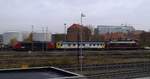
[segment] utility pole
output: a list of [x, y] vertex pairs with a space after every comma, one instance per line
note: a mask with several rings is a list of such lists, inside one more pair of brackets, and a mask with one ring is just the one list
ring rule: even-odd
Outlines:
[[85, 16], [82, 12], [81, 15], [80, 20], [81, 18], [80, 22], [81, 22], [80, 26], [81, 24], [80, 33], [80, 47], [81, 45], [80, 50], [80, 57], [79, 55], [80, 61], [80, 70], [82, 74], [83, 68], [83, 53], [82, 49], [83, 45], [82, 42], [83, 44], [82, 40], [83, 42], [83, 35], [82, 37], [83, 32], [82, 34], [83, 30], [83, 25], [82, 20], [84, 16], [85, 18]]
[[67, 36], [66, 28], [67, 24], [65, 22], [64, 24], [64, 35], [65, 33], [64, 41], [66, 41], [66, 34]]
[[34, 27], [32, 24], [32, 34], [31, 32], [32, 38], [31, 36], [32, 40], [31, 39], [32, 42], [31, 50], [33, 51], [34, 49], [33, 39]]
[[45, 36], [44, 31], [44, 27], [42, 27], [42, 30], [43, 40], [41, 41], [42, 45], [42, 52], [44, 52], [44, 46]]
[[46, 45], [45, 43], [46, 47], [46, 51], [47, 51], [49, 39], [48, 38], [49, 34], [48, 33], [48, 27], [46, 27]]
[[[64, 23], [64, 42], [66, 42], [66, 34], [67, 36], [66, 29], [66, 25], [68, 24]], [[66, 52], [64, 48], [64, 54]]]

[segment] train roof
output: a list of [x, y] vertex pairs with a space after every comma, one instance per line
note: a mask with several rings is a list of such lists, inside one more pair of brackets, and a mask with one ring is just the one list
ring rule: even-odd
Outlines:
[[[91, 41], [93, 40], [85, 41], [84, 40], [81, 42], [105, 42], [103, 41]], [[72, 41], [66, 41], [68, 40], [62, 42], [75, 42], [79, 41], [80, 42], [82, 40]]]
[[108, 43], [137, 43], [134, 41], [111, 41]]
[[[81, 43], [85, 44], [83, 43], [90, 43], [88, 44], [93, 43], [99, 43], [100, 44], [105, 42], [89, 42], [91, 41], [88, 42], [84, 41]], [[73, 42], [63, 41], [60, 43], [67, 43], [65, 44], [70, 43], [80, 43], [82, 42]]]

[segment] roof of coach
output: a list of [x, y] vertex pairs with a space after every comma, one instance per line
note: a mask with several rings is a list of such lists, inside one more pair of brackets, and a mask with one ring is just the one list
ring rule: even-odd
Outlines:
[[[73, 42], [69, 41], [63, 41], [60, 43], [80, 43], [82, 42], [80, 42], [76, 41], [78, 42], [72, 41]], [[82, 43], [105, 43], [100, 41], [99, 42], [89, 41], [90, 42], [84, 41]]]
[[134, 41], [111, 41], [108, 43], [137, 43]]

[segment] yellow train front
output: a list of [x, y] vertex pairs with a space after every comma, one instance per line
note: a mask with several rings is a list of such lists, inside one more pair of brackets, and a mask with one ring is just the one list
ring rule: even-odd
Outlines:
[[78, 50], [76, 49], [82, 48], [84, 50], [100, 50], [105, 48], [105, 42], [84, 42], [86, 41], [82, 42], [77, 41], [79, 42], [67, 42], [61, 41], [63, 42], [57, 42], [56, 45], [56, 49], [60, 50], [64, 49], [69, 50]]

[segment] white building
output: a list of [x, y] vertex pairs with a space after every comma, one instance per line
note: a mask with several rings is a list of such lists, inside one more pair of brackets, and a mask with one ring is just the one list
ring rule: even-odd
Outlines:
[[21, 37], [23, 37], [21, 33], [19, 32], [7, 32], [3, 34], [2, 37], [2, 41], [4, 42], [1, 42], [5, 45], [9, 45], [10, 44], [12, 39], [14, 39], [18, 41], [23, 41], [23, 38]]
[[98, 34], [112, 33], [117, 32], [121, 32], [126, 33], [131, 32], [136, 30], [131, 26], [117, 26], [103, 25], [98, 25], [96, 29], [95, 28], [95, 33]]
[[39, 41], [41, 42], [48, 41], [46, 42], [51, 41], [51, 34], [49, 33], [33, 33], [33, 41]]

